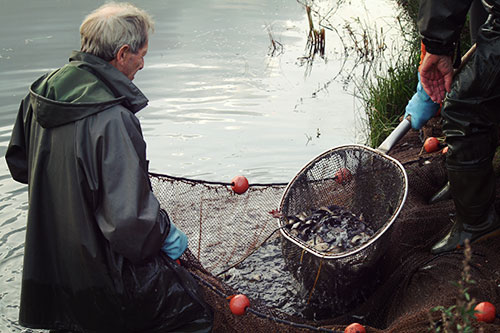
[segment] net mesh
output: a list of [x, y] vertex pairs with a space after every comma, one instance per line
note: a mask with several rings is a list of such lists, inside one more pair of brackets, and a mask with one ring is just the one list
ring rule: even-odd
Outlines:
[[[454, 211], [453, 202], [448, 200], [429, 205], [428, 199], [446, 183], [446, 174], [443, 155], [439, 152], [428, 154], [421, 151], [422, 144], [417, 132], [411, 130], [389, 154], [403, 164], [408, 176], [408, 195], [400, 213], [383, 242], [387, 245], [380, 257], [362, 270], [350, 275], [355, 282], [349, 286], [349, 290], [336, 289], [337, 295], [326, 294], [326, 302], [337, 299], [334, 307], [327, 308], [318, 319], [286, 313], [280, 304], [262, 298], [258, 292], [249, 296], [251, 305], [243, 316], [231, 314], [228, 297], [242, 292], [243, 281], [229, 284], [223, 277], [227, 270], [251, 260], [261, 245], [271, 242], [281, 243], [284, 258], [288, 250], [297, 252], [297, 245], [282, 239], [278, 230], [279, 220], [275, 217], [287, 184], [251, 184], [247, 192], [238, 196], [232, 191], [229, 183], [199, 181], [151, 173], [153, 190], [171, 218], [189, 236], [189, 249], [182, 257], [183, 264], [199, 282], [207, 302], [214, 310], [214, 332], [305, 332], [316, 331], [343, 332], [348, 323], [357, 322], [363, 324], [368, 332], [428, 332], [430, 315], [438, 321], [441, 313], [429, 311], [437, 305], [448, 307], [455, 304], [459, 292], [452, 283], [460, 280], [464, 256], [461, 250], [435, 256], [430, 254], [429, 248], [447, 233], [452, 223], [450, 217]], [[497, 237], [472, 244], [471, 277], [477, 282], [470, 286], [468, 291], [477, 302], [488, 301], [498, 307], [500, 303], [500, 243]], [[308, 280], [305, 284], [305, 292], [301, 294], [308, 306], [315, 306], [314, 301], [328, 286], [349, 277], [339, 273], [338, 266], [331, 269], [315, 256], [299, 250], [303, 255], [299, 260], [309, 268]], [[500, 322], [497, 318], [493, 324], [473, 322], [474, 329], [480, 328], [485, 332], [500, 332]], [[369, 204], [369, 206], [384, 205], [390, 211], [395, 211], [397, 203], [389, 209], [387, 197]], [[276, 266], [272, 269], [283, 276], [295, 268], [288, 263], [284, 268]], [[353, 196], [372, 187], [364, 187], [352, 189]], [[385, 179], [374, 174], [367, 178], [372, 182]], [[382, 213], [380, 220], [385, 223], [391, 219]], [[259, 258], [262, 269], [267, 268], [265, 259]], [[426, 134], [440, 136], [439, 132]], [[430, 131], [439, 131], [437, 126]]]
[[[291, 234], [289, 228], [281, 228], [283, 253], [288, 266], [297, 280], [308, 290], [315, 290], [309, 300], [310, 304], [328, 316], [344, 313], [363, 301], [376, 286], [379, 266], [378, 260], [389, 244], [391, 227], [403, 204], [407, 193], [407, 181], [405, 172], [400, 163], [375, 150], [359, 145], [350, 145], [334, 148], [320, 155], [306, 165], [294, 178], [286, 188], [279, 208], [283, 215], [280, 219], [280, 227], [290, 223], [288, 217], [304, 212], [309, 215], [320, 207], [338, 206], [355, 215], [361, 217], [367, 227], [375, 231], [369, 240], [351, 248], [347, 247], [340, 252], [319, 251], [312, 241], [308, 243]], [[337, 233], [345, 232], [348, 226], [338, 229]], [[349, 220], [353, 225], [357, 220]]]

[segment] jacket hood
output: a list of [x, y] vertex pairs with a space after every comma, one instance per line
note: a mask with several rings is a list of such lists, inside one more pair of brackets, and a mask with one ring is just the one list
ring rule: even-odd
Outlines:
[[43, 76], [33, 83], [30, 89], [30, 103], [37, 120], [40, 125], [45, 128], [55, 127], [79, 120], [117, 105], [121, 104], [135, 114], [147, 105], [148, 100], [136, 86], [122, 73], [112, 65], [100, 58], [86, 53], [74, 51], [70, 58], [70, 62], [63, 67]]

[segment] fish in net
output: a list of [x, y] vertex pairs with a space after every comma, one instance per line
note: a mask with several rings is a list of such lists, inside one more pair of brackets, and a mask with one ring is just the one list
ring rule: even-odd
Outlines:
[[[292, 247], [297, 253], [296, 262], [305, 264], [313, 255], [309, 252], [298, 249], [281, 235], [277, 214], [287, 183], [251, 184], [247, 192], [238, 196], [231, 189], [231, 183], [196, 180], [157, 174], [150, 175], [153, 191], [176, 225], [189, 236], [189, 250], [181, 257], [182, 265], [196, 278], [203, 290], [205, 299], [214, 311], [214, 332], [239, 332], [243, 330], [254, 332], [341, 332], [352, 322], [361, 322], [369, 332], [428, 332], [430, 309], [436, 306], [452, 306], [456, 300], [457, 292], [452, 283], [460, 278], [464, 257], [461, 250], [437, 256], [430, 255], [429, 248], [447, 233], [451, 224], [450, 215], [455, 211], [451, 200], [429, 205], [427, 200], [447, 182], [444, 158], [440, 153], [420, 153], [422, 143], [417, 132], [411, 131], [390, 154], [403, 164], [408, 174], [408, 198], [397, 219], [392, 226], [386, 250], [376, 263], [377, 275], [367, 275], [367, 281], [375, 280], [375, 286], [369, 289], [365, 299], [351, 309], [337, 312], [326, 311], [319, 316], [310, 316], [298, 310], [311, 308], [315, 295], [321, 292], [319, 285], [322, 280], [332, 283], [344, 277], [339, 274], [326, 274], [325, 265], [317, 275], [320, 260], [315, 256], [318, 266], [311, 271], [312, 286], [317, 277], [316, 289], [306, 288], [290, 273], [294, 270], [285, 264], [284, 247]], [[495, 238], [484, 242], [472, 244], [471, 276], [476, 282], [468, 291], [478, 301], [487, 300], [499, 307], [498, 285], [500, 280], [500, 242]], [[230, 312], [228, 296], [245, 292], [251, 300], [245, 315], [237, 316]], [[281, 300], [264, 292], [267, 280], [279, 289], [282, 281], [290, 281]], [[499, 332], [500, 324], [498, 320], [490, 324], [472, 322], [474, 329], [486, 332]], [[367, 188], [353, 179], [344, 185], [335, 183], [335, 198], [343, 198], [345, 189], [358, 184], [361, 189]], [[235, 274], [226, 281], [226, 272], [247, 270], [249, 274]], [[360, 216], [358, 211], [337, 202], [336, 204]], [[273, 255], [258, 253], [271, 245]], [[363, 214], [363, 222], [372, 224], [370, 214]], [[386, 212], [394, 211], [394, 206], [385, 203]], [[441, 315], [435, 311], [432, 315], [437, 322]], [[372, 183], [383, 187], [389, 184], [377, 183], [376, 176]], [[266, 277], [260, 280], [251, 277], [257, 274]], [[296, 302], [286, 302], [286, 297], [295, 298]], [[375, 238], [381, 226], [374, 226]], [[315, 203], [314, 207], [329, 206], [323, 203]], [[273, 260], [282, 260], [281, 264], [275, 265]], [[299, 209], [290, 216], [306, 210]], [[359, 250], [356, 246], [346, 252]]]

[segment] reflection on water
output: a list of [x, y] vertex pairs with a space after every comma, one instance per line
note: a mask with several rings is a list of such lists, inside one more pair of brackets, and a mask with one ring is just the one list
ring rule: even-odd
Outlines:
[[[315, 9], [329, 18], [322, 23], [335, 29], [327, 29], [325, 60], [317, 57], [308, 69], [301, 59], [306, 53], [308, 23], [304, 5], [292, 0], [202, 1], [184, 1], [144, 0], [137, 3], [154, 15], [157, 27], [151, 38], [145, 68], [137, 74], [135, 82], [150, 100], [149, 107], [139, 113], [148, 149], [151, 171], [192, 178], [229, 182], [236, 174], [243, 174], [252, 182], [288, 182], [304, 164], [323, 151], [334, 146], [358, 141], [362, 134], [350, 76], [354, 59], [345, 56], [346, 22], [360, 22], [371, 27], [383, 27], [387, 40], [393, 32], [389, 27], [394, 24], [392, 3], [384, 0], [350, 3], [346, 1], [317, 1]], [[0, 38], [0, 151], [4, 156], [19, 103], [26, 93], [29, 84], [45, 72], [65, 64], [71, 51], [79, 48], [78, 27], [84, 16], [104, 1], [97, 0], [78, 1], [74, 0], [18, 1], [1, 0]], [[27, 199], [26, 187], [11, 180], [3, 157], [0, 166], [0, 310], [0, 332], [23, 332], [17, 324]], [[283, 47], [282, 52], [271, 56], [269, 32]]]

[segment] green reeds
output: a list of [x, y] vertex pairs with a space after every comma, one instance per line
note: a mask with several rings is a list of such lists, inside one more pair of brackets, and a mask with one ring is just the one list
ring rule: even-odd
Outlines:
[[[366, 127], [368, 144], [373, 147], [377, 147], [394, 128], [398, 124], [408, 102], [416, 90], [417, 80], [417, 71], [420, 58], [420, 37], [417, 32], [418, 0], [395, 0], [402, 12], [398, 17], [404, 43], [402, 48], [408, 56], [399, 55], [396, 59], [386, 59], [387, 63], [385, 72], [374, 73], [372, 80], [363, 81], [358, 86], [359, 96], [363, 104], [363, 109], [366, 113]], [[467, 21], [461, 35], [462, 52], [467, 50], [470, 46], [469, 26]], [[410, 29], [407, 28], [410, 23]]]
[[402, 56], [382, 74], [375, 73], [372, 79], [362, 81], [361, 86], [358, 85], [359, 97], [363, 103], [363, 108], [366, 113], [366, 124], [368, 144], [373, 147], [378, 147], [381, 143], [400, 121], [400, 117], [404, 114], [405, 108], [409, 100], [416, 90], [417, 80], [417, 71], [419, 56], [419, 51], [414, 50], [405, 58]]
[[[400, 47], [392, 50], [389, 55], [373, 57], [377, 64], [373, 66], [369, 74], [356, 82], [357, 91], [356, 96], [362, 102], [361, 109], [364, 114], [366, 143], [372, 147], [378, 147], [399, 123], [404, 114], [406, 105], [415, 92], [418, 80], [417, 74], [420, 57], [420, 38], [416, 31], [416, 8], [418, 8], [418, 0], [396, 0], [400, 13], [396, 18], [399, 24], [399, 30], [401, 34]], [[411, 25], [409, 30], [407, 24]]]

